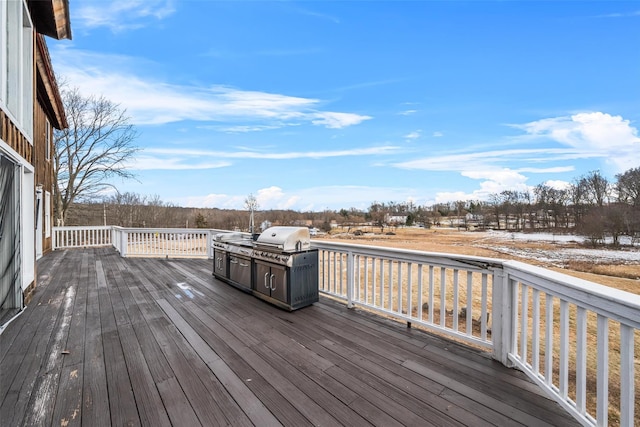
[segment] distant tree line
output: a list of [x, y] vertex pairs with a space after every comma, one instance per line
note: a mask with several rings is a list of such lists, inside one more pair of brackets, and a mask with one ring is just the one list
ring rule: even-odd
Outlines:
[[[465, 229], [520, 231], [540, 231], [562, 233], [576, 233], [584, 235], [595, 245], [603, 243], [607, 238], [616, 246], [623, 235], [640, 240], [640, 166], [617, 175], [615, 181], [610, 182], [596, 170], [576, 179], [566, 188], [559, 189], [546, 184], [538, 184], [531, 192], [505, 191], [491, 195], [486, 201], [468, 200], [422, 206], [409, 202], [373, 202], [366, 211], [353, 208], [336, 211], [304, 212], [289, 210], [256, 210], [255, 215], [256, 230], [261, 224], [311, 226], [329, 231], [334, 223], [350, 231], [366, 225], [384, 232], [385, 228], [401, 226], [421, 226], [426, 228], [443, 225]], [[73, 205], [68, 211], [67, 225], [118, 225], [127, 227], [196, 228], [208, 228], [249, 231], [249, 211], [211, 208], [185, 208], [161, 201], [158, 195], [149, 197], [131, 193], [116, 194], [101, 201]]]
[[469, 229], [492, 229], [512, 231], [544, 231], [564, 233], [576, 233], [584, 235], [595, 245], [603, 243], [608, 237], [613, 245], [618, 245], [623, 235], [640, 240], [640, 166], [617, 175], [615, 181], [611, 182], [595, 170], [576, 179], [565, 188], [559, 189], [543, 183], [535, 187], [532, 192], [508, 191], [492, 194], [487, 201], [469, 200], [437, 204], [429, 207], [416, 206], [411, 203], [373, 203], [369, 209], [368, 218], [377, 226], [399, 225], [390, 223], [385, 218], [406, 218], [405, 225], [417, 224], [427, 227], [444, 224]]
[[[182, 207], [162, 201], [159, 196], [145, 196], [134, 193], [122, 193], [100, 200], [87, 201], [73, 204], [69, 209], [67, 215], [66, 225], [75, 226], [115, 225], [125, 227], [168, 228], [202, 228], [249, 231], [250, 214], [248, 210], [241, 210], [210, 208], [198, 208]], [[263, 210], [255, 212], [255, 223], [258, 230], [263, 222], [279, 225], [325, 226], [329, 228], [331, 222], [339, 217], [338, 213], [332, 211], [316, 212], [302, 212], [290, 210]]]

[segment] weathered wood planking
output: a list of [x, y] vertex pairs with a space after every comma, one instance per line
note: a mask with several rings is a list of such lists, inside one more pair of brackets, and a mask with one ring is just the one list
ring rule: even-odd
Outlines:
[[557, 405], [548, 399], [519, 372], [505, 368], [481, 352], [357, 309], [351, 310], [328, 298], [296, 312], [285, 312], [212, 278], [210, 261], [122, 258], [110, 248], [55, 252], [44, 257], [39, 264], [40, 284], [30, 307], [0, 335], [0, 425], [292, 425], [552, 425], [578, 425]]

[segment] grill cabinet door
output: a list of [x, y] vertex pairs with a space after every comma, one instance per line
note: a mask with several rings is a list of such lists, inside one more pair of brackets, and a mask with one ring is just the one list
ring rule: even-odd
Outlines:
[[215, 275], [227, 278], [227, 274], [228, 256], [227, 252], [219, 249], [214, 249], [214, 267], [213, 272]]
[[288, 305], [287, 280], [287, 272], [286, 267], [280, 265], [268, 263], [259, 260], [255, 260], [255, 270], [256, 274], [255, 279], [255, 286], [254, 290], [272, 298], [276, 299]]
[[270, 279], [270, 283], [271, 297], [285, 303], [289, 303], [287, 296], [287, 274], [285, 266], [276, 265], [272, 265], [270, 270], [271, 274]]
[[260, 293], [265, 295], [270, 296], [270, 288], [269, 283], [271, 271], [270, 270], [270, 265], [256, 259], [255, 264], [255, 283], [254, 290]]
[[251, 286], [251, 260], [247, 258], [241, 257], [230, 253], [229, 258], [229, 279], [239, 285], [250, 290]]

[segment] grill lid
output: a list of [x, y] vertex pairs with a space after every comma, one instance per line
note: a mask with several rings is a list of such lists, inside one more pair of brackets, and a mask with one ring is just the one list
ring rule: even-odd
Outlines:
[[218, 242], [227, 242], [231, 241], [242, 240], [243, 238], [243, 234], [239, 232], [226, 232], [222, 233], [219, 233], [215, 235], [214, 236], [214, 240]]
[[268, 228], [259, 235], [255, 243], [256, 247], [268, 249], [274, 249], [285, 252], [290, 252], [301, 251], [310, 249], [310, 236], [309, 229], [305, 227], [297, 227], [278, 226]]

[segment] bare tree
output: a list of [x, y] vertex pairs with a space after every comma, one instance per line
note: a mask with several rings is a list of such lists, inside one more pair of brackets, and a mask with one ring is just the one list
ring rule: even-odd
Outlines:
[[607, 179], [601, 175], [599, 171], [591, 171], [580, 179], [580, 185], [582, 185], [585, 190], [587, 201], [588, 199], [589, 204], [602, 208], [608, 201], [610, 193], [611, 185]]
[[63, 226], [69, 209], [76, 199], [90, 199], [102, 194], [106, 188], [113, 187], [109, 180], [114, 177], [132, 178], [133, 174], [126, 169], [126, 163], [139, 149], [132, 144], [138, 135], [125, 113], [119, 106], [103, 97], [81, 95], [77, 88], [69, 88], [62, 85], [62, 97], [69, 125], [67, 129], [56, 131], [55, 140], [54, 171], [54, 182], [55, 188], [54, 207], [57, 223]]
[[249, 228], [249, 232], [253, 234], [255, 231], [254, 217], [254, 213], [259, 207], [257, 199], [251, 192], [245, 200], [245, 208], [250, 211]]
[[620, 202], [627, 203], [635, 207], [640, 207], [640, 167], [632, 168], [621, 174], [616, 175], [617, 180], [616, 185], [617, 197]]
[[384, 203], [380, 203], [376, 201], [371, 204], [368, 211], [368, 216], [373, 226], [380, 227], [380, 232], [383, 233], [386, 225], [387, 225], [385, 219], [389, 211], [389, 207]]

